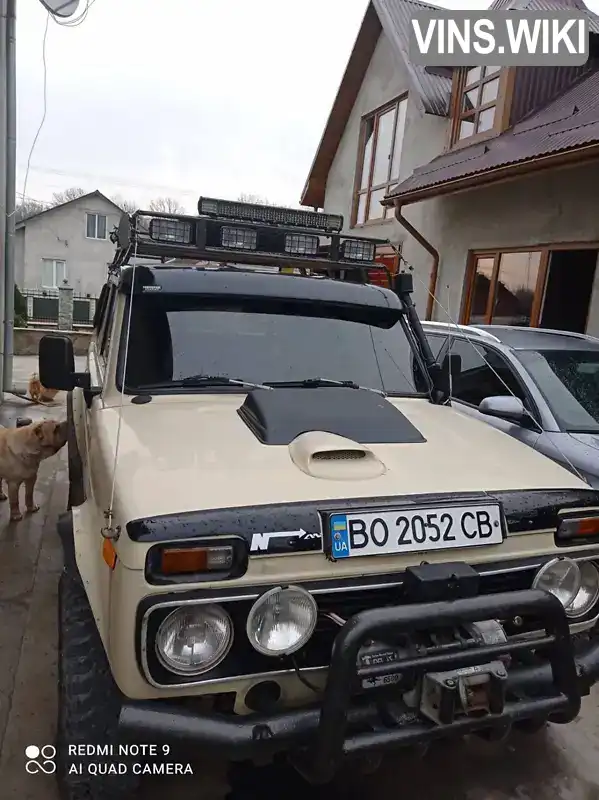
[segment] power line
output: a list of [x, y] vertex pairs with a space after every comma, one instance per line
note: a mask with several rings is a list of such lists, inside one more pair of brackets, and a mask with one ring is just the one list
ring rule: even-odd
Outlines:
[[32, 166], [31, 171], [36, 173], [45, 174], [58, 175], [75, 179], [85, 179], [95, 181], [101, 183], [109, 183], [133, 189], [156, 191], [162, 191], [197, 196], [198, 190], [159, 184], [145, 183], [108, 175], [104, 174], [100, 175], [81, 171], [68, 171], [55, 169], [47, 167], [41, 167]]

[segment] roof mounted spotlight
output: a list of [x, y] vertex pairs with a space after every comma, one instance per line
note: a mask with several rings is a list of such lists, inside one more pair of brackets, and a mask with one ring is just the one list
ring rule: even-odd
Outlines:
[[198, 211], [201, 216], [224, 218], [239, 221], [277, 226], [295, 227], [307, 229], [320, 230], [324, 233], [338, 233], [343, 228], [344, 218], [340, 215], [296, 209], [204, 197], [200, 197], [198, 204]]

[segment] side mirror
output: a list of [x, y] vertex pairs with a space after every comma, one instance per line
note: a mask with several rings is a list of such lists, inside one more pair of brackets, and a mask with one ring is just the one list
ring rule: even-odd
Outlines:
[[480, 413], [502, 419], [516, 424], [525, 425], [532, 421], [520, 399], [513, 396], [492, 396], [483, 399], [479, 405], [478, 409]]
[[436, 388], [448, 397], [452, 387], [459, 378], [462, 366], [462, 360], [460, 354], [452, 354], [445, 356], [441, 365], [436, 365], [431, 370]]
[[75, 368], [73, 344], [69, 336], [50, 334], [42, 337], [39, 344], [39, 371], [41, 383], [47, 388], [69, 391], [76, 387], [89, 388], [89, 375], [85, 373], [76, 373]]

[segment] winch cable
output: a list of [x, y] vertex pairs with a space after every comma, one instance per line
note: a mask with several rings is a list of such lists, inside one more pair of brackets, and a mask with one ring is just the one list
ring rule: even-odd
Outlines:
[[124, 354], [121, 381], [120, 402], [119, 407], [116, 438], [109, 507], [105, 512], [106, 526], [102, 531], [105, 538], [117, 539], [120, 531], [113, 527], [115, 490], [116, 486], [116, 476], [120, 446], [126, 380], [129, 350], [129, 346], [133, 303], [134, 303], [138, 237], [136, 235], [132, 259], [131, 287], [127, 319]]
[[[408, 262], [398, 250], [398, 256], [421, 286], [423, 287], [428, 295], [432, 297], [433, 301], [441, 310], [446, 316], [449, 322], [449, 330], [454, 326], [459, 333], [471, 346], [477, 355], [483, 360], [485, 364], [505, 387], [510, 395], [517, 399], [519, 399], [512, 389], [487, 359], [479, 348], [480, 342], [476, 342], [471, 339], [464, 327], [459, 325], [452, 317], [450, 313], [430, 290], [428, 286], [421, 280], [413, 266]], [[572, 462], [557, 441], [552, 442], [564, 460], [570, 467], [572, 472], [585, 483], [588, 483], [581, 472]], [[540, 426], [533, 414], [523, 405], [525, 412], [539, 429]], [[537, 436], [531, 447], [536, 450], [537, 444], [544, 431], [537, 431]], [[448, 400], [450, 402], [453, 397], [453, 387], [451, 379], [451, 368], [450, 370], [450, 396]], [[459, 397], [454, 399], [459, 401]]]

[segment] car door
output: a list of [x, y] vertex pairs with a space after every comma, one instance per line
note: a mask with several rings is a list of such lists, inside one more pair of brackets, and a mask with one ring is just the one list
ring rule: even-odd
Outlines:
[[483, 399], [493, 396], [517, 396], [534, 419], [538, 421], [538, 411], [526, 387], [510, 362], [500, 351], [492, 346], [456, 336], [446, 341], [438, 357], [442, 364], [449, 352], [459, 357], [459, 368], [455, 369], [452, 381], [452, 405], [458, 410], [498, 429], [538, 449], [539, 445], [540, 430], [533, 425], [529, 427], [481, 413], [478, 408]]

